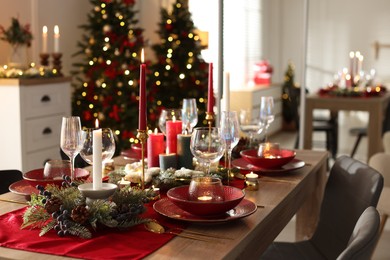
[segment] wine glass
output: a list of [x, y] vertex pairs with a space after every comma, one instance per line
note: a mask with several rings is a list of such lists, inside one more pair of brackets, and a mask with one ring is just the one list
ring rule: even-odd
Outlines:
[[254, 135], [256, 134], [260, 134], [262, 131], [264, 126], [261, 122], [260, 119], [260, 115], [251, 110], [246, 110], [242, 109], [240, 112], [239, 117], [239, 123], [241, 131], [245, 133], [249, 138], [249, 148], [252, 148], [254, 145]]
[[260, 104], [260, 121], [263, 126], [264, 124], [264, 128], [265, 142], [267, 142], [267, 131], [270, 125], [274, 120], [275, 117], [274, 112], [274, 100], [272, 96], [269, 96], [265, 97], [261, 97]]
[[[102, 128], [102, 162], [103, 164], [108, 161], [112, 158], [115, 152], [115, 141], [114, 136], [111, 129], [109, 128]], [[93, 165], [93, 131], [97, 129], [90, 128], [86, 128], [88, 129], [84, 129], [82, 134], [83, 138], [83, 143], [82, 148], [80, 152], [81, 157], [85, 160], [88, 164]]]
[[187, 131], [186, 132], [191, 134], [192, 133], [192, 129], [195, 127], [198, 122], [198, 115], [197, 110], [196, 99], [195, 98], [192, 98], [188, 99], [183, 99], [182, 112], [182, 117], [183, 131]]
[[162, 109], [162, 110], [160, 114], [158, 124], [160, 129], [162, 133], [166, 136], [166, 122], [170, 120], [181, 120], [182, 118], [182, 113], [181, 109]]
[[65, 174], [66, 175], [70, 175], [71, 166], [69, 160], [60, 160], [54, 159], [56, 160], [49, 160], [45, 163], [43, 173], [45, 179], [63, 180], [62, 179]]
[[223, 156], [225, 149], [225, 144], [222, 138], [221, 133], [219, 128], [215, 127], [199, 127], [195, 128], [191, 136], [190, 147], [192, 153], [201, 164], [206, 164], [208, 169], [208, 173], [210, 173], [211, 163], [216, 162]]
[[228, 183], [231, 176], [231, 158], [232, 150], [238, 143], [240, 138], [239, 133], [239, 125], [238, 121], [237, 112], [235, 111], [223, 111], [221, 115], [220, 128], [221, 126], [221, 135], [223, 140], [224, 140], [226, 148], [227, 160], [227, 166], [226, 163], [226, 157], [225, 160], [225, 167], [227, 167], [228, 171]]
[[76, 116], [62, 118], [61, 135], [60, 146], [63, 152], [70, 158], [71, 170], [71, 181], [75, 180], [74, 162], [75, 158], [80, 151], [82, 147], [82, 137], [80, 117]]

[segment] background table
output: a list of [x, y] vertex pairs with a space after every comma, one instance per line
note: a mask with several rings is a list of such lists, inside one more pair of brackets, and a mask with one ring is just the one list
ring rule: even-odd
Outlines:
[[[261, 254], [283, 229], [296, 213], [297, 240], [310, 237], [316, 225], [324, 188], [326, 181], [327, 153], [318, 151], [297, 151], [297, 158], [305, 161], [306, 166], [294, 172], [260, 178], [260, 186], [258, 191], [246, 191], [246, 198], [252, 201], [259, 206], [257, 211], [250, 216], [233, 222], [209, 225], [191, 225], [188, 229], [226, 236], [233, 237], [235, 240], [228, 240], [216, 239], [214, 243], [198, 241], [177, 237], [147, 257], [147, 259], [223, 259], [245, 259], [256, 258]], [[0, 248], [0, 257], [23, 259], [37, 257], [41, 259], [62, 259], [58, 256], [41, 254], [5, 248]], [[0, 215], [5, 213], [23, 207], [23, 205], [0, 201]], [[0, 198], [4, 198], [23, 201], [23, 197], [10, 193], [0, 195]]]
[[374, 154], [383, 150], [382, 145], [382, 127], [385, 114], [385, 110], [390, 99], [390, 92], [380, 97], [369, 97], [365, 98], [361, 97], [337, 97], [321, 96], [316, 94], [306, 95], [304, 130], [304, 138], [303, 149], [312, 149], [313, 117], [313, 111], [316, 109], [325, 109], [333, 111], [347, 110], [348, 111], [367, 111], [369, 114], [369, 119], [367, 133], [368, 141], [367, 160]]

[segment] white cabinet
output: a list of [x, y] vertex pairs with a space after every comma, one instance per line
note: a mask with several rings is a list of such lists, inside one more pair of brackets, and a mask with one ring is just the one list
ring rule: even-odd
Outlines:
[[70, 78], [65, 77], [61, 78], [37, 79], [0, 79], [0, 165], [0, 169], [18, 169], [24, 172], [38, 168], [42, 168], [46, 160], [60, 158], [60, 130], [62, 117], [71, 115], [71, 95]]
[[260, 85], [252, 87], [248, 87], [244, 89], [236, 90], [231, 90], [230, 105], [231, 110], [239, 112], [242, 109], [246, 110], [250, 110], [254, 113], [259, 113], [260, 109], [260, 98], [263, 96], [271, 96], [274, 98], [275, 112], [275, 119], [272, 123], [269, 128], [268, 133], [271, 134], [275, 133], [281, 130], [282, 126], [282, 102], [281, 98], [282, 94], [282, 84], [272, 84], [270, 85]]

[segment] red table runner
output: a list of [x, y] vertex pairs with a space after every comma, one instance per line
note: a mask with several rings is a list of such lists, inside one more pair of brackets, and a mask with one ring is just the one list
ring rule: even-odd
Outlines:
[[[0, 246], [5, 247], [42, 253], [72, 257], [87, 259], [140, 259], [155, 251], [175, 236], [168, 234], [155, 234], [148, 231], [141, 225], [130, 228], [126, 230], [122, 230], [105, 228], [93, 233], [92, 239], [82, 239], [74, 236], [64, 237], [58, 237], [53, 230], [41, 237], [39, 235], [40, 229], [20, 229], [22, 222], [22, 218], [25, 208], [1, 215], [0, 218]], [[180, 226], [181, 223], [171, 221], [161, 216], [153, 210], [151, 202], [144, 217], [156, 219], [161, 223], [167, 226]]]
[[[74, 236], [62, 237], [57, 236], [53, 230], [41, 237], [39, 235], [41, 229], [22, 229], [20, 228], [23, 221], [22, 217], [26, 207], [18, 210], [10, 212], [0, 216], [0, 246], [5, 247], [42, 253], [72, 257], [86, 259], [140, 259], [150, 254], [161, 247], [174, 237], [174, 235], [168, 234], [158, 234], [152, 233], [146, 230], [142, 224], [125, 230], [103, 228], [93, 233], [92, 239], [82, 239]], [[157, 220], [163, 225], [169, 227], [185, 227], [186, 223], [169, 219], [160, 215], [153, 210], [153, 201], [147, 205], [147, 210], [143, 217]], [[229, 185], [242, 189], [245, 183], [241, 180], [233, 180]]]

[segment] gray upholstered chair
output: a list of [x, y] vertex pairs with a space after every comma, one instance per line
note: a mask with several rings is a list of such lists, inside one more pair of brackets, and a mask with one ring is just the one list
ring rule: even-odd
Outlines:
[[2, 194], [8, 192], [9, 192], [9, 186], [13, 183], [15, 182], [23, 179], [22, 174], [22, 172], [18, 170], [0, 170], [0, 194]]
[[347, 248], [338, 256], [337, 260], [363, 260], [370, 259], [373, 253], [379, 238], [380, 230], [380, 218], [379, 213], [376, 208], [372, 207], [368, 207], [362, 214], [355, 226], [355, 227], [349, 241]]
[[346, 156], [341, 156], [336, 161], [331, 170], [326, 186], [317, 227], [312, 237], [308, 240], [295, 242], [273, 242], [260, 259], [263, 259], [324, 259], [335, 259], [346, 249], [355, 225], [363, 212], [367, 207], [372, 206], [376, 207], [383, 187], [383, 178], [381, 174], [366, 164]]

